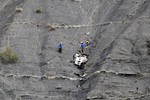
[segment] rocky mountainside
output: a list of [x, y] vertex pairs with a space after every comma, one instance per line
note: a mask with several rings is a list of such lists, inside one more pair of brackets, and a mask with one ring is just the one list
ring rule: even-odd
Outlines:
[[[0, 0], [0, 47], [1, 45], [0, 52], [3, 52], [8, 47], [12, 49], [16, 54], [18, 58], [17, 63], [8, 63], [6, 64], [0, 63], [0, 100], [150, 100], [150, 25], [150, 0]], [[80, 42], [85, 42], [90, 40], [90, 45], [86, 47], [84, 53], [88, 54], [88, 62], [85, 64], [83, 69], [80, 69], [72, 63], [73, 58], [73, 54], [78, 53], [80, 49]], [[63, 52], [58, 54], [57, 50], [59, 41], [63, 43]]]

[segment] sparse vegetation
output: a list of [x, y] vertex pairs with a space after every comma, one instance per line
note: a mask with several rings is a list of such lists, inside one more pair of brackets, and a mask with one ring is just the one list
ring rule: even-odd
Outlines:
[[37, 9], [36, 12], [37, 13], [42, 13], [41, 9]]
[[0, 57], [1, 63], [6, 64], [13, 63], [17, 63], [18, 59], [18, 57], [13, 51], [10, 47], [7, 47], [5, 51], [0, 53]]

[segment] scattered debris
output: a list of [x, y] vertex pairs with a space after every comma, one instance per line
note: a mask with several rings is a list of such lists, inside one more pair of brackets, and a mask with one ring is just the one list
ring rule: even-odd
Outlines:
[[73, 74], [81, 78], [86, 78], [87, 74], [85, 72], [84, 74], [80, 73], [75, 73]]
[[26, 75], [22, 76], [23, 79], [30, 78], [32, 76], [28, 75]]
[[41, 9], [37, 9], [36, 12], [37, 13], [42, 13]]
[[15, 11], [15, 13], [20, 13], [24, 10], [21, 8], [16, 8]]
[[55, 31], [56, 30], [55, 26], [49, 25], [45, 26], [50, 30], [48, 31]]
[[59, 87], [56, 87], [56, 89], [61, 89], [61, 86], [57, 86]]
[[90, 32], [88, 32], [84, 34], [89, 35], [90, 35]]
[[46, 76], [42, 76], [41, 79], [42, 80], [48, 79], [48, 77]]
[[84, 54], [74, 54], [73, 57], [74, 64], [78, 66], [82, 66], [83, 64], [87, 63], [88, 59], [86, 55]]

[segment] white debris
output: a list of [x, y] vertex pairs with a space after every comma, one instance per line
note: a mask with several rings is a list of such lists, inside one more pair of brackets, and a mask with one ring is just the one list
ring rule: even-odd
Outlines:
[[80, 66], [83, 64], [85, 64], [88, 60], [86, 55], [80, 54], [76, 54], [73, 56], [74, 62], [74, 64]]

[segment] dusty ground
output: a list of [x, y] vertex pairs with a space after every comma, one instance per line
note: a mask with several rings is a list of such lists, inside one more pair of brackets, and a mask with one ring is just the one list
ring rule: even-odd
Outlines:
[[[148, 53], [150, 49], [145, 42], [150, 39], [150, 0], [0, 0], [0, 30], [1, 35], [0, 40], [1, 51], [5, 49], [5, 47], [10, 46], [17, 54], [20, 60], [15, 64], [7, 64], [9, 65], [0, 64], [0, 100], [150, 100], [150, 56]], [[78, 52], [81, 41], [85, 42], [87, 40], [91, 41], [91, 45], [87, 47], [85, 52], [89, 54], [89, 60], [84, 69], [80, 70], [71, 62], [73, 54]], [[57, 51], [57, 46], [59, 42], [63, 42], [63, 53], [59, 54]], [[21, 8], [23, 10], [19, 13], [15, 12], [17, 8]], [[42, 13], [35, 13], [39, 8]], [[56, 28], [53, 31], [50, 27]]]

